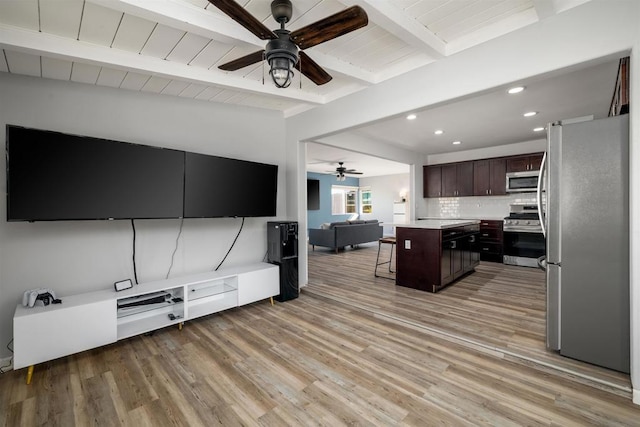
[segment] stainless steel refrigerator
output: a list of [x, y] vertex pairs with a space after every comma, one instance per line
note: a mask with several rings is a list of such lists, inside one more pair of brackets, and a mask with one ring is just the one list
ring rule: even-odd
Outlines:
[[561, 123], [548, 126], [548, 145], [541, 169], [540, 186], [546, 176], [546, 203], [543, 204], [542, 193], [539, 188], [538, 195], [546, 241], [547, 308], [547, 346], [565, 356], [612, 369], [628, 373], [630, 364], [629, 285], [629, 244], [628, 157], [629, 123], [628, 115], [568, 124]]

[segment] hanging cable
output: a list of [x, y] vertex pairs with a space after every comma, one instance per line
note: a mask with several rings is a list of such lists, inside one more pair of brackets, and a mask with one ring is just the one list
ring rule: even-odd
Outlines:
[[135, 284], [137, 285], [138, 283], [136, 264], [136, 231], [134, 221], [134, 219], [131, 219], [131, 223], [133, 232], [133, 247], [132, 254], [133, 268]]
[[178, 234], [176, 238], [175, 245], [171, 258], [171, 262], [167, 273], [165, 278], [168, 279], [171, 271], [174, 264], [174, 258], [178, 248], [179, 240], [181, 236], [183, 228], [184, 218], [181, 218], [181, 220]]
[[239, 230], [235, 238], [228, 251], [222, 260], [214, 270], [215, 271], [217, 271], [226, 259], [229, 254], [233, 248], [243, 228], [245, 220], [245, 217], [242, 217], [242, 222]]

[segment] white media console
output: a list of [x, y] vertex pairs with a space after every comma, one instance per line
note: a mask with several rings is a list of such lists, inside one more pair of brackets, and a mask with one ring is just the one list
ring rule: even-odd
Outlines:
[[63, 303], [27, 308], [20, 304], [16, 308], [13, 324], [14, 332], [14, 369], [29, 367], [26, 383], [30, 383], [34, 365], [111, 343], [123, 339], [196, 318], [279, 295], [279, 267], [265, 262], [249, 265], [182, 277], [139, 284], [125, 291], [106, 290], [70, 296], [58, 295]]

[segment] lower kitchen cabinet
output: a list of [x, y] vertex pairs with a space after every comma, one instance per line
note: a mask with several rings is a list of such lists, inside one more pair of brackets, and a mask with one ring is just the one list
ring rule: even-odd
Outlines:
[[480, 225], [480, 230], [478, 238], [478, 246], [480, 254], [480, 260], [485, 261], [503, 263], [503, 221], [499, 220], [481, 220]]
[[397, 251], [396, 262], [396, 285], [403, 286], [435, 293], [464, 275], [474, 270], [479, 262], [479, 255], [477, 243], [479, 226], [476, 224], [458, 227], [442, 229], [432, 229], [401, 227], [396, 228]]

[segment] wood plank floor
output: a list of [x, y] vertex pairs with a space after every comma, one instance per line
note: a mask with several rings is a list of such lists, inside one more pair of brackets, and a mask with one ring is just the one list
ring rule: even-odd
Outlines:
[[[607, 384], [611, 384], [614, 389], [629, 390], [631, 386], [628, 375], [570, 359], [546, 349], [545, 338], [545, 327], [546, 297], [544, 272], [538, 269], [482, 262], [476, 271], [436, 294], [432, 294], [395, 285], [395, 281], [374, 277], [373, 273], [378, 245], [372, 242], [354, 250], [348, 249], [337, 254], [330, 251], [317, 248], [309, 253], [309, 291], [317, 295], [350, 304], [383, 315], [415, 323], [439, 332], [452, 335], [530, 360]], [[381, 256], [388, 258], [390, 245], [383, 245]], [[388, 270], [379, 268], [378, 275]], [[395, 277], [387, 272], [386, 277]]]
[[[0, 375], [0, 420], [5, 426], [31, 425], [234, 426], [323, 425], [327, 426], [452, 425], [595, 425], [640, 426], [640, 410], [623, 391], [609, 390], [545, 366], [458, 337], [432, 328], [418, 315], [421, 310], [432, 325], [440, 318], [450, 318], [436, 325], [441, 328], [455, 320], [444, 309], [435, 316], [428, 313], [431, 299], [394, 286], [392, 281], [373, 278], [373, 263], [369, 263], [368, 279], [355, 273], [371, 249], [363, 248], [331, 256], [342, 261], [321, 275], [316, 267], [329, 261], [320, 250], [310, 257], [313, 273], [312, 284], [303, 290], [299, 298], [272, 306], [265, 301], [188, 322], [182, 331], [169, 327], [149, 336], [141, 336], [37, 366], [32, 385], [24, 385], [25, 369]], [[501, 275], [492, 265], [482, 266], [476, 274], [446, 290], [468, 296], [469, 304], [465, 310], [449, 296], [450, 310], [468, 311], [466, 318], [478, 323], [471, 307], [480, 307], [477, 311], [500, 312], [480, 296], [471, 298], [486, 283]], [[522, 327], [502, 326], [497, 318], [485, 325], [486, 332], [468, 334], [494, 336], [496, 330], [526, 330]], [[535, 319], [539, 306], [522, 303], [518, 310]], [[364, 283], [361, 300], [357, 300], [356, 283], [362, 280], [379, 293], [368, 293]], [[540, 280], [533, 271], [527, 270], [523, 282]], [[530, 339], [513, 338], [513, 348], [521, 345]], [[507, 309], [509, 298], [505, 296], [501, 304]]]

